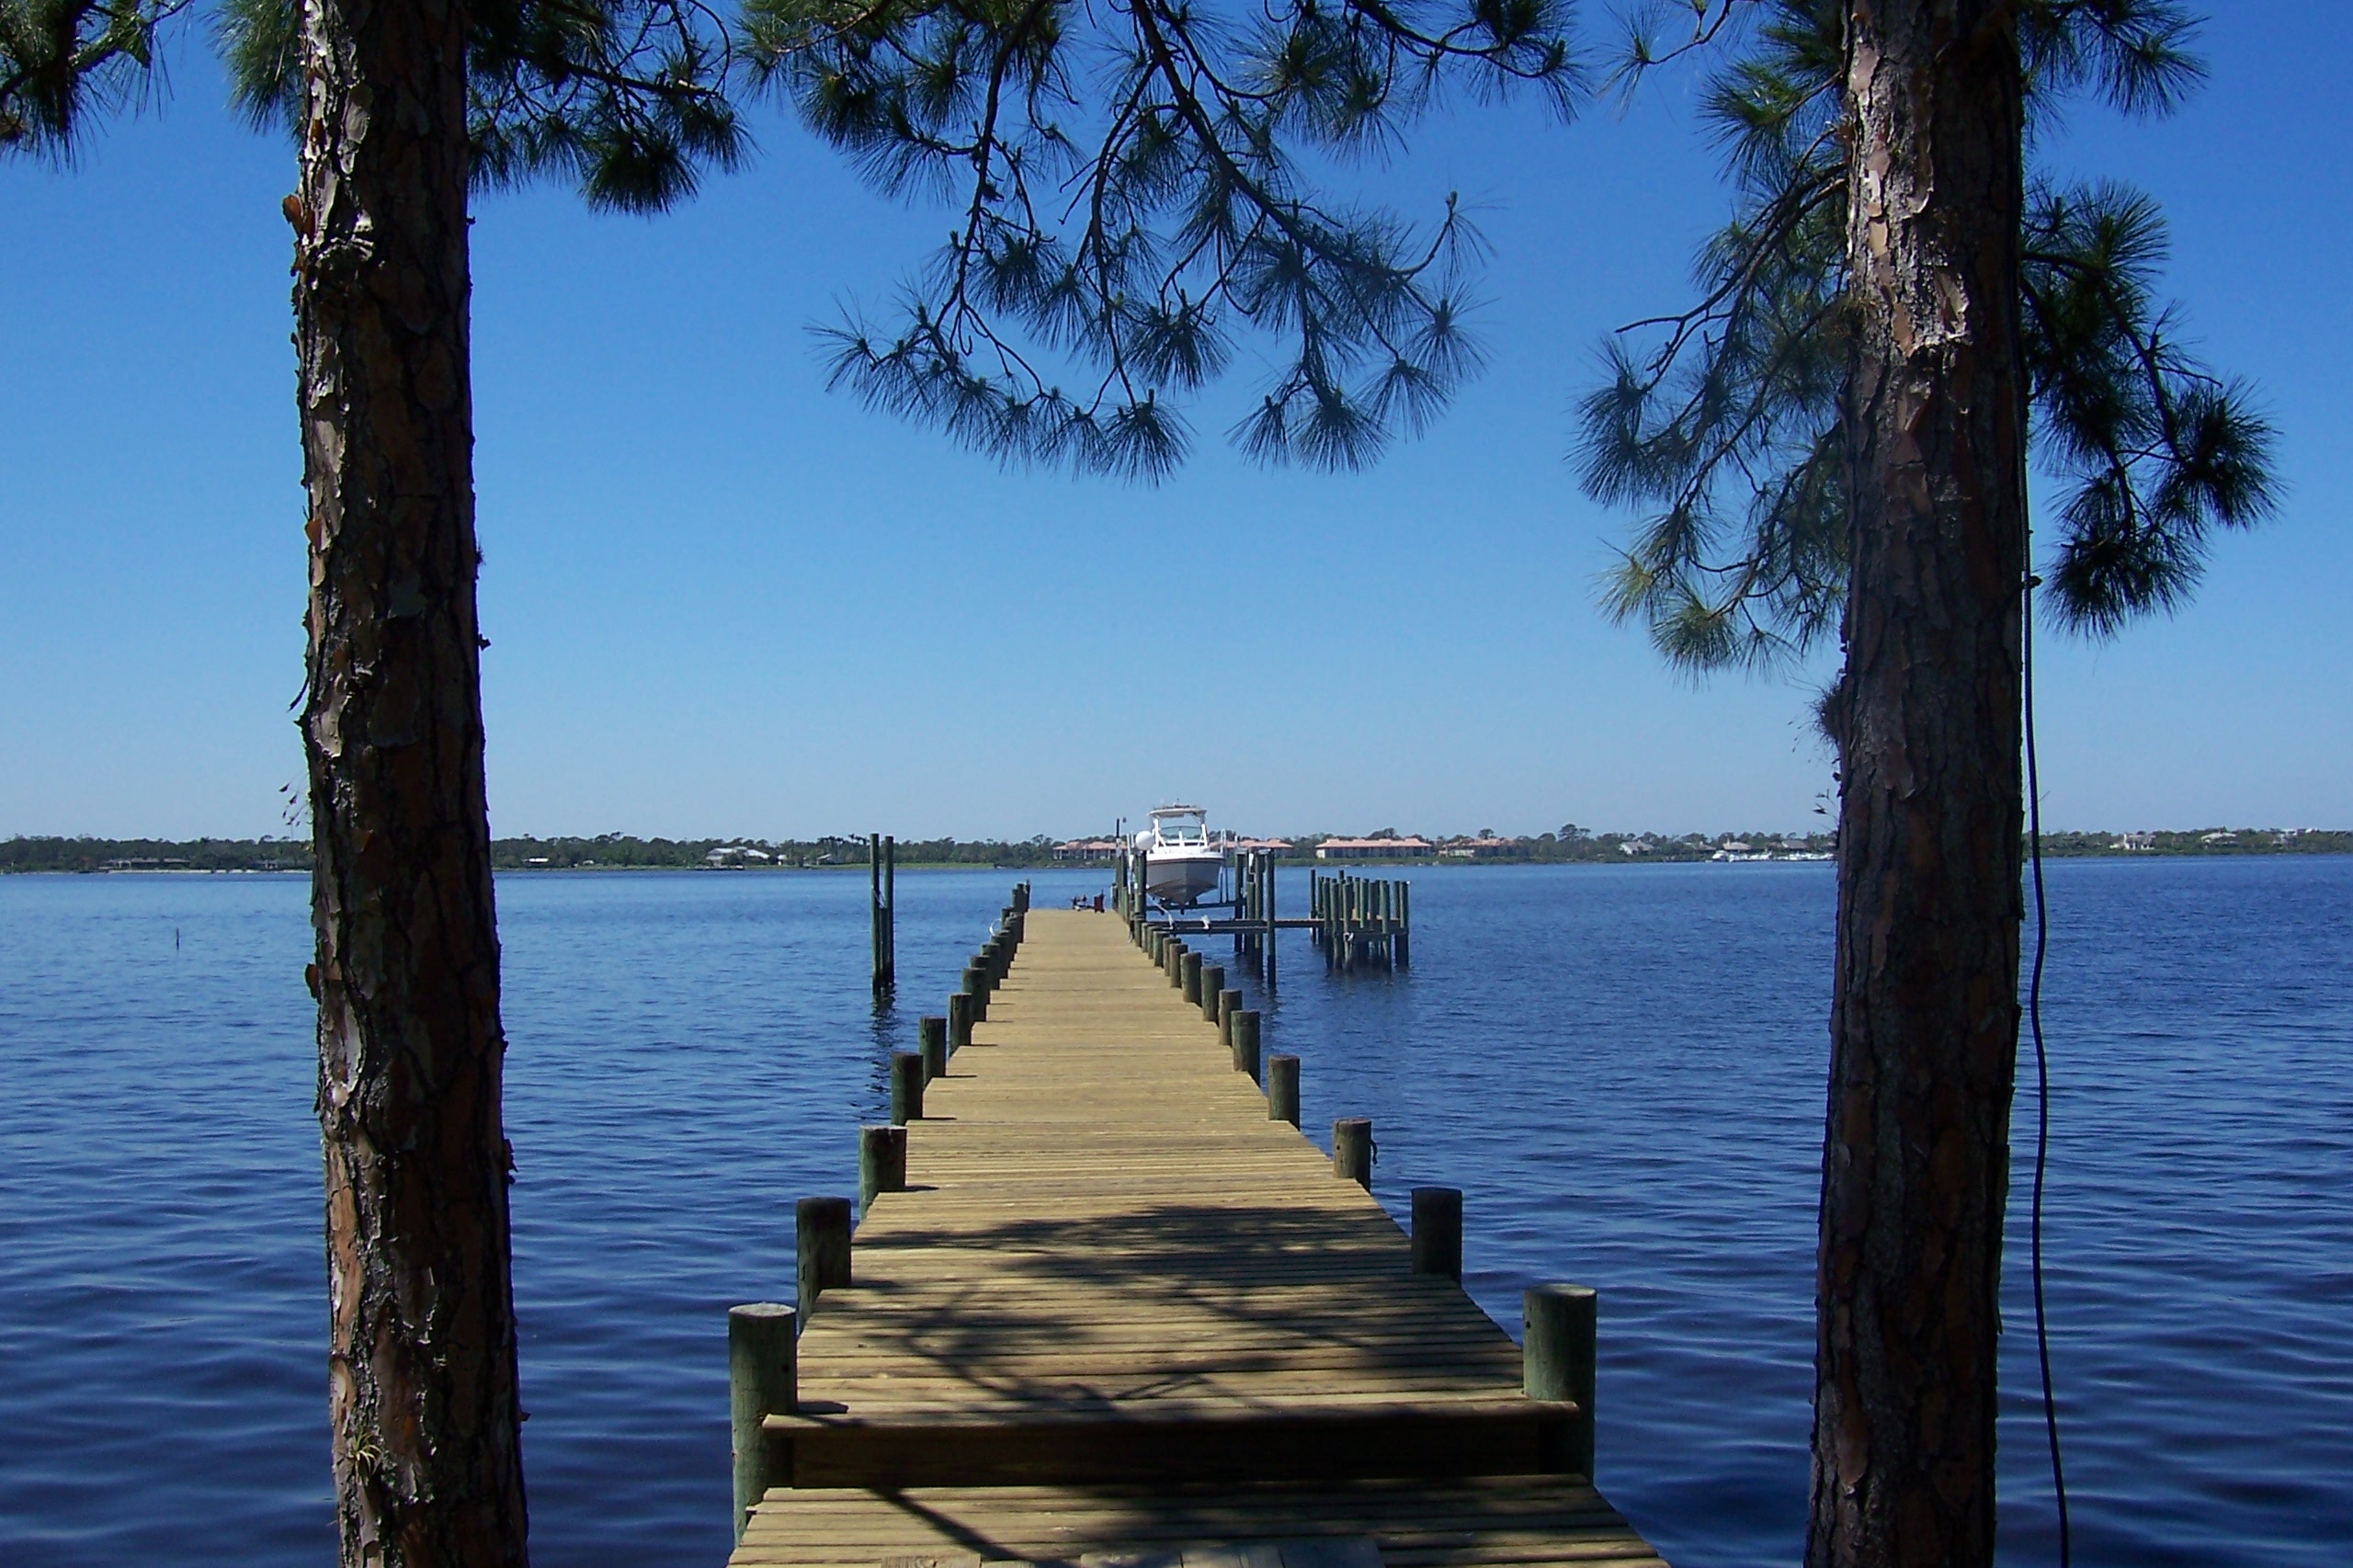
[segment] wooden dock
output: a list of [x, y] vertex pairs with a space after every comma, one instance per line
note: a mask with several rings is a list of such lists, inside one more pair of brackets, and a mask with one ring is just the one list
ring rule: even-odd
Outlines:
[[1269, 1108], [1210, 1019], [1131, 943], [1126, 924], [1111, 915], [1029, 911], [1017, 957], [905, 1130], [905, 1188], [873, 1196], [856, 1231], [848, 1282], [825, 1288], [801, 1326], [795, 1408], [762, 1423], [766, 1486], [731, 1561], [736, 1564], [1084, 1563], [1089, 1568], [1342, 1568], [1551, 1563], [1659, 1568], [1654, 1553], [1560, 1457], [1585, 1412], [1523, 1395], [1521, 1351], [1449, 1278], [1411, 1272], [1407, 1238], [1370, 1196]]

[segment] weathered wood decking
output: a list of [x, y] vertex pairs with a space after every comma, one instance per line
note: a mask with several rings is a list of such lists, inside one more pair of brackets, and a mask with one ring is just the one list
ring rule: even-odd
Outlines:
[[767, 1493], [732, 1560], [741, 1565], [1020, 1561], [1256, 1568], [1570, 1562], [1656, 1567], [1657, 1558], [1581, 1477], [1541, 1473], [1565, 1408], [1521, 1397], [1519, 1351], [1451, 1280], [1411, 1274], [1406, 1239], [1379, 1207], [1287, 1123], [1268, 1120], [1265, 1101], [1203, 1018], [1105, 915], [1032, 910], [1013, 971], [908, 1129], [907, 1190], [879, 1195], [856, 1231], [852, 1285], [825, 1290], [799, 1342], [801, 1413], [767, 1420], [767, 1447], [791, 1484]]

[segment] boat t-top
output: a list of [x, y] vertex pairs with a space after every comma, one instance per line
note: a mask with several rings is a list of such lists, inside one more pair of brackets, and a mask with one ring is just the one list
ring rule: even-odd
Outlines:
[[1135, 835], [1135, 844], [1143, 858], [1145, 892], [1165, 905], [1188, 907], [1218, 889], [1224, 858], [1223, 847], [1212, 840], [1207, 828], [1205, 810], [1197, 806], [1176, 804], [1155, 808], [1150, 814], [1151, 827]]

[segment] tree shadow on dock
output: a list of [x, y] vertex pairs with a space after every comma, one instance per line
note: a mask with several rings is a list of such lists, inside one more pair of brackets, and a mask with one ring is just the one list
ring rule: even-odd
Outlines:
[[899, 1222], [858, 1234], [857, 1284], [821, 1301], [803, 1348], [803, 1377], [813, 1389], [858, 1375], [852, 1366], [829, 1367], [825, 1351], [835, 1327], [855, 1337], [862, 1370], [880, 1354], [905, 1359], [890, 1377], [947, 1401], [1086, 1411], [1198, 1397], [1288, 1407], [1317, 1400], [1316, 1381], [1346, 1387], [1354, 1398], [1392, 1387], [1401, 1399], [1446, 1388], [1506, 1393], [1518, 1386], [1518, 1353], [1508, 1337], [1450, 1279], [1413, 1274], [1404, 1235], [1380, 1211], [1267, 1199], [1145, 1204], [1117, 1213], [1059, 1217], [1030, 1211], [991, 1225], [940, 1230]]

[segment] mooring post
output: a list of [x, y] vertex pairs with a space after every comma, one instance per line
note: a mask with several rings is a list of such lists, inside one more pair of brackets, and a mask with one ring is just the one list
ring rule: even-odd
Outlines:
[[862, 1126], [859, 1131], [859, 1158], [860, 1178], [859, 1212], [862, 1217], [870, 1209], [877, 1193], [904, 1191], [906, 1174], [906, 1131], [904, 1124]]
[[1232, 1053], [1234, 1048], [1233, 1019], [1240, 1010], [1241, 992], [1233, 989], [1219, 989], [1215, 1015], [1221, 1040]]
[[985, 1021], [987, 991], [985, 972], [979, 964], [975, 963], [965, 966], [960, 981], [961, 992], [969, 998], [968, 1006], [974, 1022]]
[[948, 1020], [944, 1017], [926, 1016], [919, 1018], [919, 1052], [924, 1063], [924, 1074], [926, 1082], [940, 1077], [946, 1073], [948, 1057]]
[[824, 1289], [848, 1286], [851, 1282], [851, 1200], [844, 1197], [802, 1198], [796, 1205], [797, 1282], [799, 1317], [804, 1325]]
[[950, 1057], [957, 1051], [971, 1044], [972, 1025], [970, 995], [960, 991], [950, 995], [948, 1001], [947, 1025], [948, 1049]]
[[1416, 1187], [1411, 1190], [1411, 1270], [1417, 1274], [1442, 1275], [1459, 1283], [1461, 1277], [1461, 1237], [1462, 1195], [1460, 1189], [1441, 1187]]
[[770, 1486], [784, 1478], [771, 1474], [762, 1426], [766, 1415], [797, 1411], [797, 1313], [793, 1307], [779, 1303], [761, 1302], [730, 1307], [728, 1313], [728, 1358], [735, 1540], [740, 1541], [751, 1511]]
[[1410, 883], [1401, 883], [1399, 887], [1399, 916], [1398, 930], [1395, 941], [1395, 961], [1401, 967], [1409, 967], [1411, 926], [1410, 908]]
[[918, 1052], [892, 1051], [890, 1068], [891, 1118], [892, 1125], [904, 1128], [909, 1121], [922, 1119], [925, 1078], [923, 1059]]
[[1171, 986], [1181, 991], [1184, 982], [1186, 960], [1190, 954], [1187, 946], [1182, 940], [1172, 937], [1167, 948], [1168, 956], [1167, 970]]
[[870, 934], [871, 988], [878, 996], [889, 989], [889, 964], [886, 950], [885, 910], [883, 902], [881, 837], [879, 834], [870, 834], [869, 840], [870, 881]]
[[1528, 1288], [1523, 1292], [1524, 1392], [1531, 1399], [1573, 1402], [1578, 1412], [1565, 1432], [1548, 1441], [1540, 1460], [1550, 1470], [1592, 1477], [1595, 1459], [1593, 1413], [1596, 1377], [1597, 1302], [1594, 1289], [1557, 1283]]
[[1335, 1120], [1333, 1130], [1333, 1165], [1336, 1175], [1357, 1182], [1370, 1191], [1374, 1152], [1371, 1119], [1364, 1118], [1341, 1118]]
[[[1260, 1046], [1261, 1040], [1261, 1016], [1256, 1010], [1238, 1010], [1233, 1014], [1232, 1036], [1233, 1061], [1236, 1070], [1248, 1074], [1254, 1082], [1261, 1081]], [[1290, 1119], [1296, 1126], [1296, 1060], [1294, 1056], [1292, 1070], [1291, 1099], [1292, 1112]]]
[[1199, 1004], [1202, 989], [1203, 961], [1200, 953], [1189, 951], [1184, 957], [1181, 979], [1181, 990], [1184, 1000], [1196, 1006]]
[[1293, 1054], [1277, 1053], [1266, 1058], [1266, 1085], [1268, 1101], [1269, 1119], [1287, 1121], [1297, 1129], [1301, 1124], [1300, 1096], [1300, 1059]]
[[1222, 965], [1203, 963], [1194, 983], [1195, 997], [1205, 1019], [1215, 1022], [1219, 1015], [1219, 996], [1223, 988], [1224, 970]]

